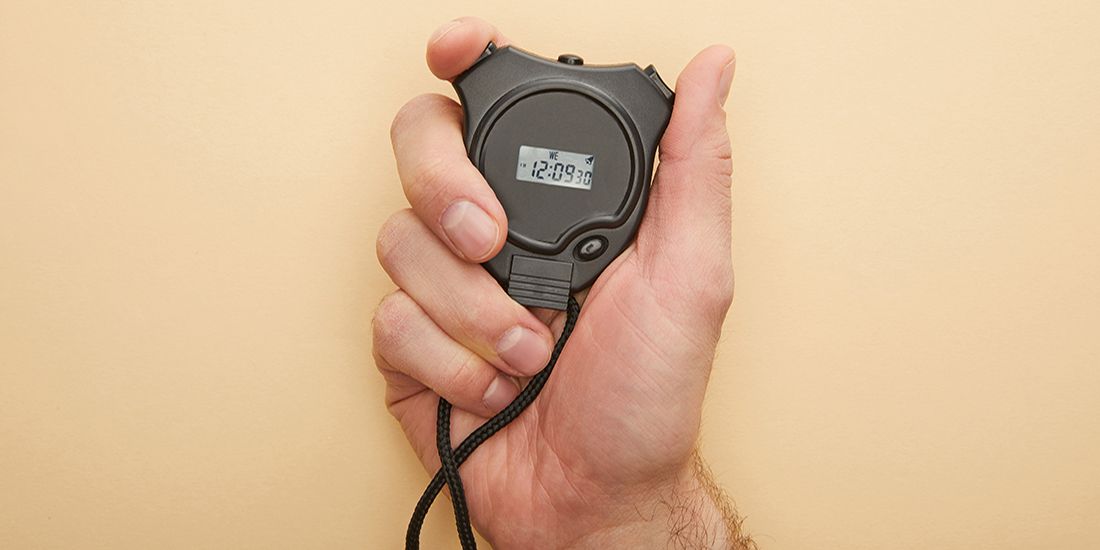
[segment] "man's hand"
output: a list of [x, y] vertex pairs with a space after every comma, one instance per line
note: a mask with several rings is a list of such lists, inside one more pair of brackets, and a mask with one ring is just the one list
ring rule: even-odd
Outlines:
[[[678, 78], [673, 116], [660, 146], [660, 161], [647, 211], [634, 244], [610, 265], [587, 294], [577, 326], [541, 396], [524, 414], [477, 450], [461, 468], [474, 525], [496, 548], [741, 548], [748, 545], [728, 504], [715, 488], [695, 454], [703, 398], [722, 323], [732, 299], [733, 279], [730, 255], [730, 147], [723, 108], [733, 75], [734, 53], [727, 47], [714, 45], [696, 56]], [[392, 141], [399, 172], [411, 209], [395, 213], [378, 233], [378, 260], [399, 288], [382, 301], [374, 319], [374, 356], [388, 384], [386, 402], [428, 471], [440, 468], [434, 442], [438, 396], [455, 404], [453, 442], [457, 442], [516, 397], [520, 381], [545, 366], [562, 316], [546, 310], [529, 311], [512, 300], [479, 264], [499, 252], [507, 235], [506, 215], [487, 183], [467, 158], [462, 139], [460, 105], [441, 95], [424, 95], [405, 104], [393, 122]], [[466, 17], [443, 26], [432, 36], [427, 49], [428, 66], [439, 79], [453, 79], [471, 65], [490, 40], [501, 46], [509, 42], [485, 21]]]

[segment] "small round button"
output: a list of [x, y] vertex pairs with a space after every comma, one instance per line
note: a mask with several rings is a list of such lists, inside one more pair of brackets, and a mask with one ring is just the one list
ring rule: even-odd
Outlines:
[[592, 260], [600, 256], [607, 249], [607, 241], [604, 237], [594, 236], [581, 241], [575, 248], [574, 253], [577, 258], [583, 261], [587, 261]]
[[570, 54], [563, 54], [558, 57], [558, 61], [565, 64], [578, 66], [585, 64], [582, 58], [576, 55]]

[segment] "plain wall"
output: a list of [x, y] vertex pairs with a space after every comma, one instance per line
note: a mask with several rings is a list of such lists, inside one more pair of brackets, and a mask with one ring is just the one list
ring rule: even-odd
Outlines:
[[[424, 43], [434, 27], [460, 14], [479, 14], [494, 21], [519, 45], [542, 54], [579, 53], [589, 61], [654, 63], [670, 84], [694, 52], [716, 41], [736, 47], [739, 63], [728, 112], [735, 147], [734, 220], [737, 299], [727, 321], [706, 406], [702, 449], [763, 549], [1090, 549], [1100, 547], [1100, 3], [1084, 1], [615, 2], [259, 2], [51, 2], [4, 0], [0, 5], [0, 547], [8, 549], [307, 549], [398, 548], [415, 499], [428, 479], [382, 403], [383, 387], [370, 358], [369, 319], [391, 284], [374, 261], [374, 233], [388, 214], [405, 206], [388, 143], [389, 121], [402, 103], [421, 91], [451, 92], [423, 66]], [[425, 548], [456, 548], [446, 503], [429, 520]]]

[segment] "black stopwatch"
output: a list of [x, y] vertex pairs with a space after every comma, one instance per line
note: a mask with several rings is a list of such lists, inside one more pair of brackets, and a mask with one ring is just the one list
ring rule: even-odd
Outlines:
[[472, 67], [453, 81], [465, 113], [464, 139], [470, 159], [484, 176], [508, 215], [508, 236], [502, 251], [483, 265], [519, 304], [565, 310], [569, 294], [587, 287], [632, 241], [646, 206], [657, 146], [671, 116], [673, 95], [652, 66], [643, 69], [634, 64], [586, 66], [580, 56], [562, 55], [555, 62], [507, 45], [499, 48], [490, 43]]

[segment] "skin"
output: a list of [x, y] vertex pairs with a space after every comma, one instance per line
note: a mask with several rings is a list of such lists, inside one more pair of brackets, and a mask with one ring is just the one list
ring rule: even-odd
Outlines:
[[[713, 46], [700, 52], [678, 76], [674, 113], [663, 140], [650, 202], [635, 243], [613, 262], [585, 296], [578, 324], [541, 396], [523, 415], [477, 450], [461, 468], [474, 527], [496, 548], [748, 548], [728, 501], [715, 487], [696, 453], [702, 404], [722, 323], [732, 300], [730, 173], [731, 151], [723, 107], [733, 74], [734, 54], [727, 46]], [[411, 99], [394, 118], [391, 135], [398, 171], [411, 208], [393, 214], [378, 232], [378, 259], [398, 288], [381, 302], [374, 318], [374, 357], [387, 383], [386, 403], [425, 467], [432, 473], [440, 467], [434, 443], [437, 401], [441, 395], [454, 403], [452, 442], [456, 443], [515, 396], [523, 380], [543, 367], [562, 321], [561, 313], [521, 307], [477, 264], [499, 252], [507, 233], [507, 219], [490, 188], [466, 157], [461, 135], [461, 107], [440, 94]], [[474, 17], [445, 24], [430, 38], [426, 56], [429, 68], [438, 78], [450, 80], [469, 67], [490, 40], [502, 46], [510, 42], [490, 24]]]

